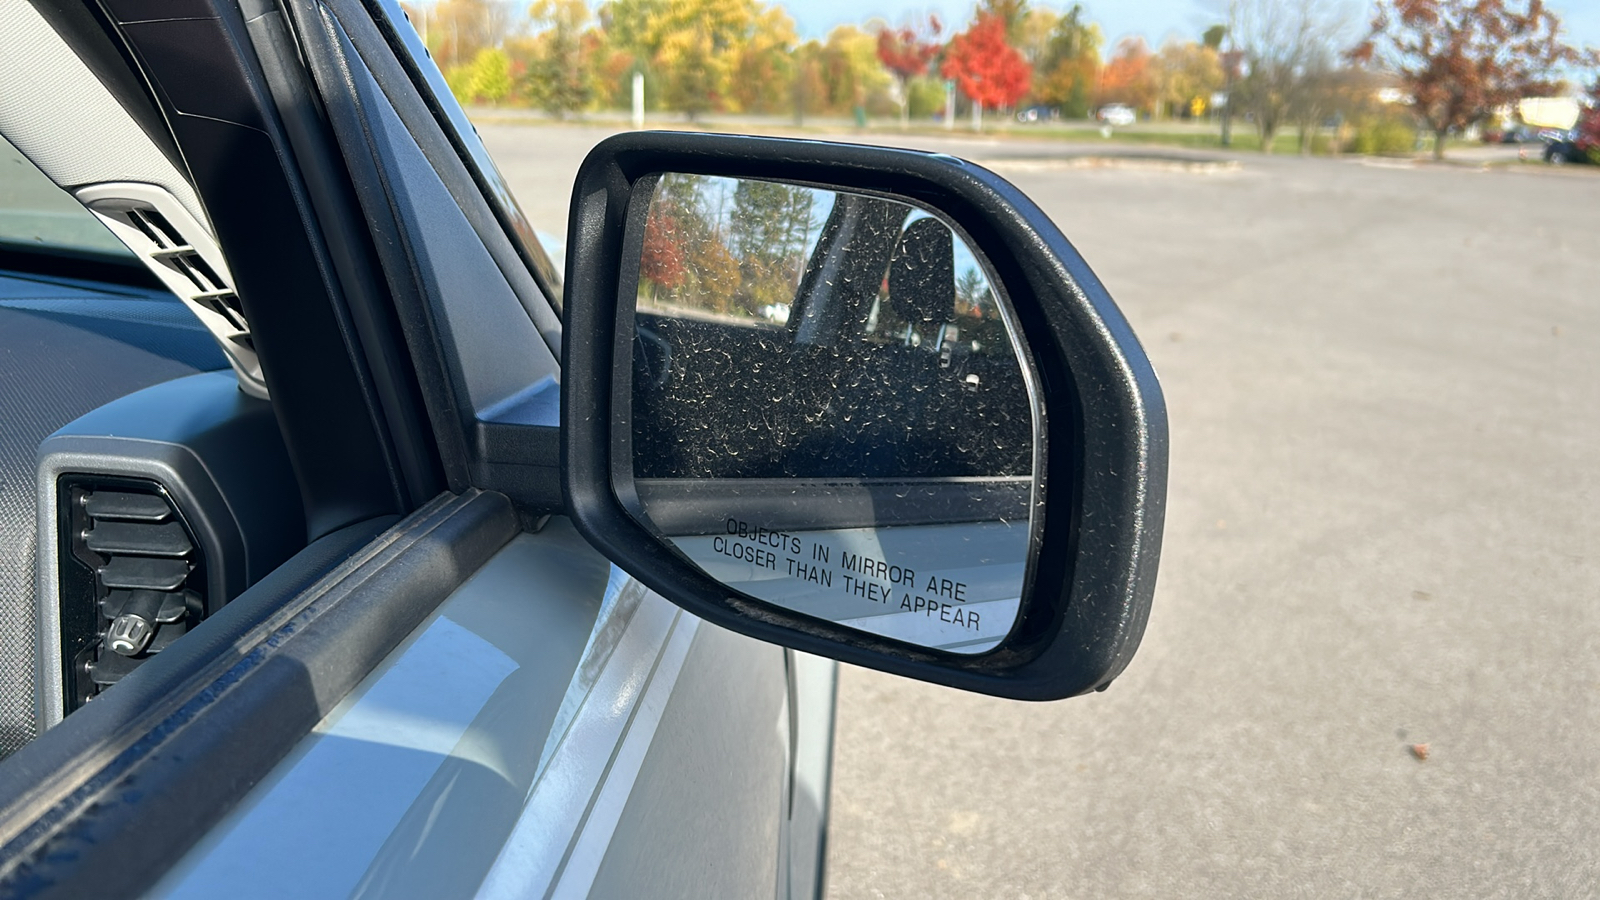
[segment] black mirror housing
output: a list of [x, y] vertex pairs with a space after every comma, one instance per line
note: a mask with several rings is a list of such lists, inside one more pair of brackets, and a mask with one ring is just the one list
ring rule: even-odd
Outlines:
[[[636, 132], [614, 136], [595, 146], [579, 171], [572, 201], [566, 266], [561, 397], [561, 470], [567, 513], [593, 546], [646, 585], [698, 617], [752, 637], [861, 666], [962, 689], [1015, 699], [1050, 700], [1102, 689], [1126, 667], [1142, 638], [1154, 590], [1163, 527], [1168, 441], [1165, 405], [1157, 376], [1131, 328], [1092, 271], [1046, 215], [1026, 195], [992, 172], [948, 155], [815, 141], [666, 132]], [[638, 268], [643, 217], [637, 194], [649, 190], [663, 173], [773, 181], [888, 198], [932, 211], [956, 227], [987, 264], [1015, 317], [1042, 406], [1036, 439], [1044, 449], [1026, 577], [1015, 623], [993, 649], [966, 656], [874, 635], [758, 600], [710, 577], [638, 518], [636, 502], [616, 476], [632, 462], [616, 458], [615, 423], [629, 418], [628, 369], [635, 353], [631, 303], [620, 302]]]

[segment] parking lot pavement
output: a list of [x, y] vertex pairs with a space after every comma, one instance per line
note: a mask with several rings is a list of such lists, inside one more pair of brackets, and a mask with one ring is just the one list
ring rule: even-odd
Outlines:
[[[1600, 880], [1600, 510], [1600, 172], [1376, 166], [1356, 161], [1243, 156], [1235, 169], [1147, 165], [998, 167], [1037, 200], [1081, 250], [1135, 325], [1163, 378], [1172, 425], [1170, 496], [1160, 583], [1145, 643], [1127, 673], [1104, 694], [1044, 706], [992, 700], [848, 668], [842, 676], [829, 864], [830, 897], [1582, 896]], [[484, 134], [539, 227], [561, 230], [544, 197], [565, 192], [579, 157], [601, 133], [569, 128], [498, 132]], [[977, 143], [947, 150], [980, 160], [1016, 156], [1009, 148]]]

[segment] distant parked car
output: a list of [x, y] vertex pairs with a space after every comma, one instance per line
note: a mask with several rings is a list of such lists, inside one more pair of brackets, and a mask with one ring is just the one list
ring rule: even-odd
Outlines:
[[1501, 133], [1500, 140], [1501, 144], [1530, 143], [1539, 140], [1543, 133], [1527, 125], [1517, 125]]
[[1576, 136], [1576, 132], [1569, 132], [1564, 136], [1547, 141], [1543, 154], [1543, 159], [1546, 163], [1555, 164], [1563, 164], [1571, 162], [1588, 162], [1588, 157], [1579, 146]]
[[1573, 128], [1569, 130], [1549, 130], [1539, 133], [1546, 144], [1543, 156], [1545, 163], [1562, 164], [1570, 162], [1600, 162], [1600, 107], [1591, 107], [1584, 110]]
[[1036, 105], [1018, 111], [1016, 115], [1017, 121], [1024, 123], [1031, 123], [1058, 119], [1061, 115], [1056, 108], [1044, 105]]
[[1134, 124], [1137, 119], [1137, 114], [1132, 108], [1124, 104], [1109, 104], [1098, 111], [1096, 117], [1099, 121], [1118, 127], [1122, 127]]

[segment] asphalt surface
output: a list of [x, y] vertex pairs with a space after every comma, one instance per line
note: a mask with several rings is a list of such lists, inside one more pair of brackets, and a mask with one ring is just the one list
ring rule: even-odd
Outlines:
[[[1085, 255], [1134, 324], [1163, 378], [1171, 420], [1170, 500], [1156, 605], [1138, 658], [1106, 694], [1043, 705], [990, 700], [852, 668], [842, 674], [828, 877], [830, 897], [1574, 897], [1594, 894], [1600, 873], [1600, 436], [1600, 171], [1463, 167], [1135, 151], [1143, 157], [1096, 163], [1070, 159], [1107, 148], [919, 138], [926, 147], [989, 162], [1036, 199]], [[483, 134], [536, 225], [562, 232], [571, 173], [599, 129], [482, 127]]]

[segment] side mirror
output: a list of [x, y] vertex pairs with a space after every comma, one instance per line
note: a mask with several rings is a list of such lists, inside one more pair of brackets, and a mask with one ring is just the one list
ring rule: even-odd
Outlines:
[[1054, 699], [1103, 688], [1127, 665], [1143, 633], [1155, 580], [1164, 508], [1167, 441], [1165, 409], [1157, 378], [1126, 321], [1073, 248], [1035, 204], [997, 175], [949, 156], [821, 142], [674, 133], [629, 133], [598, 144], [579, 171], [572, 208], [564, 310], [561, 470], [569, 515], [591, 543], [643, 583], [699, 617], [759, 639], [909, 677], [1017, 699]]

